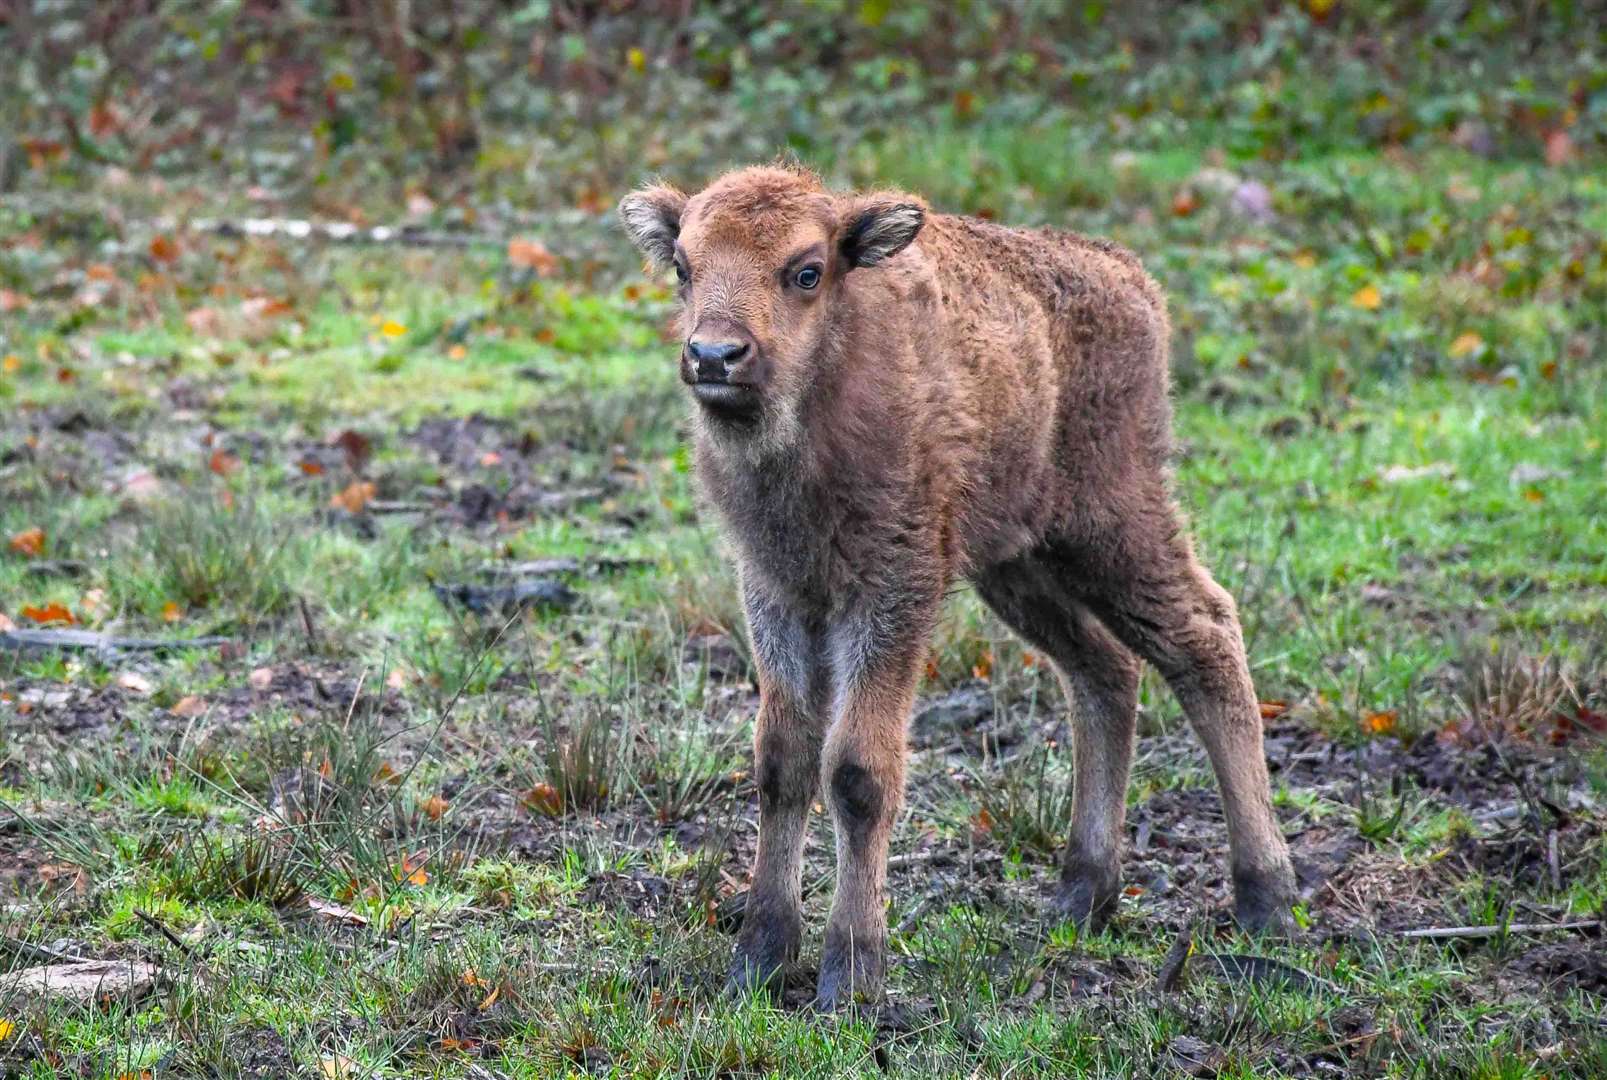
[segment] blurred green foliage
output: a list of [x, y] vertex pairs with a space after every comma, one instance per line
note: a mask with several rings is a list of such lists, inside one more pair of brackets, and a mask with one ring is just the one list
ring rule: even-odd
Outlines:
[[785, 148], [828, 162], [923, 128], [981, 132], [1075, 122], [1106, 148], [1154, 151], [1204, 134], [1232, 160], [1290, 160], [1333, 151], [1452, 142], [1484, 155], [1541, 157], [1599, 150], [1607, 138], [1607, 23], [1599, 4], [1567, 0], [1340, 0], [1104, 3], [1097, 0], [743, 2], [494, 0], [401, 4], [330, 0], [140, 0], [112, 5], [75, 0], [19, 0], [0, 8], [0, 53], [9, 58], [0, 100], [10, 133], [0, 153], [0, 189], [59, 184], [105, 164], [187, 174], [204, 167], [286, 198], [316, 200], [322, 190], [399, 203], [409, 189], [448, 175], [468, 178], [516, 206], [601, 206], [609, 192], [649, 170], [692, 179], [727, 161], [765, 157]]

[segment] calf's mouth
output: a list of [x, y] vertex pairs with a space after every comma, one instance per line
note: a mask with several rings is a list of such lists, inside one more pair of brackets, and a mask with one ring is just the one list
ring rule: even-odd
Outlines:
[[728, 420], [749, 421], [757, 417], [761, 406], [760, 394], [751, 386], [721, 381], [698, 381], [690, 384], [691, 392], [707, 412], [719, 418]]

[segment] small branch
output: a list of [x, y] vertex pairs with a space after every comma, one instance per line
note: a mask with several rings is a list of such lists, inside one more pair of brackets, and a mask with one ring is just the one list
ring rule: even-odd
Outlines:
[[132, 912], [147, 926], [161, 934], [167, 941], [180, 951], [187, 961], [193, 959], [193, 953], [189, 946], [180, 939], [159, 920], [141, 909], [135, 908]]
[[1574, 932], [1585, 932], [1599, 930], [1602, 926], [1602, 921], [1597, 919], [1566, 922], [1538, 923], [1513, 923], [1505, 925], [1486, 925], [1428, 928], [1400, 931], [1399, 937], [1418, 939], [1472, 939], [1494, 937], [1517, 933]]

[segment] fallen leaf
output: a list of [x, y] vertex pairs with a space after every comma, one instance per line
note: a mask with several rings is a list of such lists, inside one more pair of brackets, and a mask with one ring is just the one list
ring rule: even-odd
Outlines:
[[175, 623], [181, 621], [184, 616], [183, 609], [175, 601], [168, 601], [163, 605], [162, 616], [164, 622], [171, 623]]
[[385, 320], [381, 325], [379, 329], [381, 334], [386, 337], [394, 339], [404, 336], [407, 332], [406, 326], [393, 320]]
[[536, 241], [516, 238], [508, 242], [507, 257], [511, 264], [518, 267], [535, 271], [540, 276], [548, 276], [558, 269], [558, 260], [545, 246]]
[[1281, 700], [1258, 702], [1261, 719], [1266, 720], [1275, 719], [1285, 714], [1289, 708], [1288, 703]]
[[433, 821], [439, 821], [449, 807], [449, 802], [438, 794], [431, 797], [422, 804], [420, 809]]
[[1376, 735], [1382, 735], [1392, 733], [1396, 728], [1398, 721], [1398, 711], [1392, 709], [1368, 713], [1364, 719], [1364, 724], [1368, 731]]
[[520, 798], [521, 803], [532, 810], [552, 816], [557, 816], [562, 812], [563, 806], [562, 796], [554, 786], [545, 782], [537, 784]]
[[994, 661], [992, 650], [986, 650], [972, 668], [972, 677], [985, 682], [990, 679]]
[[1366, 285], [1359, 289], [1350, 297], [1350, 305], [1359, 309], [1371, 311], [1378, 310], [1382, 304], [1382, 293], [1376, 285]]
[[179, 248], [176, 242], [170, 237], [164, 234], [159, 234], [150, 241], [148, 249], [150, 256], [159, 263], [171, 263], [179, 257]]
[[270, 667], [260, 667], [251, 671], [248, 676], [248, 684], [251, 688], [260, 692], [270, 690], [274, 677], [274, 670]]
[[1171, 213], [1177, 217], [1189, 217], [1199, 208], [1199, 198], [1191, 188], [1184, 187], [1175, 194], [1171, 206]]
[[122, 672], [116, 677], [115, 684], [120, 688], [140, 696], [148, 696], [153, 690], [153, 686], [149, 679], [136, 672]]
[[339, 1054], [335, 1054], [321, 1058], [319, 1064], [320, 1073], [325, 1080], [353, 1080], [361, 1074], [361, 1070], [354, 1060]]
[[231, 452], [221, 448], [213, 451], [210, 457], [208, 465], [210, 471], [217, 475], [227, 477], [237, 472], [241, 464], [240, 459]]
[[307, 894], [304, 898], [305, 905], [311, 913], [329, 922], [354, 926], [366, 926], [369, 921], [367, 917], [340, 904]]
[[627, 64], [635, 72], [640, 73], [645, 70], [647, 57], [644, 50], [637, 46], [631, 46], [627, 52]]
[[345, 429], [328, 440], [329, 445], [340, 449], [345, 453], [349, 467], [354, 472], [360, 472], [372, 455], [372, 442], [368, 437], [352, 429]]
[[971, 818], [971, 823], [976, 831], [983, 832], [991, 831], [995, 823], [989, 811], [984, 807], [979, 809]]
[[383, 762], [376, 768], [371, 781], [377, 785], [399, 783], [401, 777], [397, 770], [388, 762]]
[[8, 354], [2, 359], [0, 359], [0, 370], [7, 374], [13, 374], [20, 370], [22, 362], [20, 357], [14, 354]]
[[21, 610], [22, 615], [35, 623], [44, 625], [58, 622], [72, 624], [77, 621], [70, 610], [60, 603], [52, 602], [39, 606], [24, 606]]
[[171, 707], [170, 712], [175, 716], [187, 718], [192, 718], [203, 714], [207, 709], [206, 703], [199, 696], [189, 695], [181, 698]]
[[16, 1026], [14, 1022], [8, 1019], [0, 1018], [0, 1042], [4, 1042], [7, 1039], [14, 1033]]
[[37, 557], [43, 553], [46, 543], [46, 534], [42, 528], [36, 527], [18, 532], [10, 537], [9, 546], [11, 550], [27, 557]]
[[424, 867], [425, 859], [421, 853], [404, 857], [398, 872], [400, 880], [408, 884], [419, 886], [427, 885], [430, 877]]
[[447, 356], [450, 360], [457, 361], [461, 361], [466, 358], [468, 351], [465, 345], [459, 344], [454, 344], [447, 349]]
[[394, 690], [402, 690], [407, 686], [410, 680], [406, 671], [399, 667], [391, 670], [387, 675], [385, 681], [387, 688]]
[[1452, 358], [1461, 358], [1482, 351], [1485, 343], [1481, 336], [1475, 332], [1469, 331], [1461, 334], [1450, 344], [1448, 352]]
[[343, 509], [350, 514], [360, 514], [377, 494], [374, 483], [367, 481], [355, 481], [331, 497], [330, 506]]
[[477, 1011], [483, 1012], [489, 1009], [497, 1000], [500, 994], [500, 984], [491, 989], [490, 993], [478, 1004]]

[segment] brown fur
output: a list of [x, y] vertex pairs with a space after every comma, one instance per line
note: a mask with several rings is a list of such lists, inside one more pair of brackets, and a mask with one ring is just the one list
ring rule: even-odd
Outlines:
[[[658, 186], [626, 198], [620, 210], [633, 237], [654, 262], [685, 265], [683, 329], [689, 340], [746, 343], [729, 381], [748, 388], [737, 414], [707, 405], [693, 410], [698, 477], [736, 552], [762, 688], [756, 747], [761, 802], [759, 854], [732, 978], [740, 986], [769, 979], [798, 950], [801, 853], [809, 805], [822, 788], [837, 822], [838, 881], [820, 974], [819, 1003], [831, 1007], [880, 988], [885, 938], [883, 886], [889, 835], [902, 799], [906, 728], [932, 626], [949, 583], [966, 577], [1006, 623], [1054, 660], [1076, 714], [1074, 820], [1056, 906], [1086, 924], [1101, 921], [1117, 899], [1124, 802], [1134, 731], [1139, 658], [1154, 664], [1172, 686], [1210, 754], [1226, 807], [1239, 918], [1253, 928], [1285, 924], [1294, 888], [1287, 852], [1272, 811], [1259, 719], [1234, 604], [1196, 559], [1171, 493], [1167, 314], [1159, 289], [1131, 254], [1112, 244], [1052, 230], [1025, 231], [932, 212], [905, 193], [833, 194], [799, 168], [755, 167], [727, 174], [693, 198]], [[796, 254], [818, 252], [822, 278], [813, 290], [797, 286]], [[681, 377], [694, 385], [699, 369], [683, 351]]]

